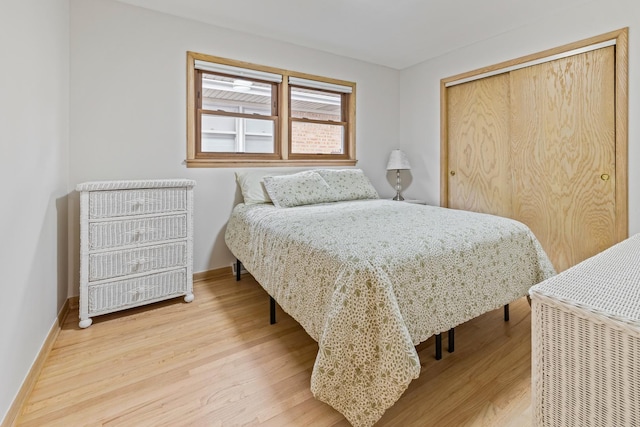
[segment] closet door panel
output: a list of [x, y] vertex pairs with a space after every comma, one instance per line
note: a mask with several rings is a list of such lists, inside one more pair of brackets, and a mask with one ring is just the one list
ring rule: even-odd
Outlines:
[[510, 72], [510, 104], [511, 154], [513, 169], [513, 194], [512, 205], [514, 217], [528, 225], [541, 242], [559, 272], [615, 244], [615, 161], [614, 46], [596, 50]]
[[509, 137], [509, 77], [507, 73], [450, 87], [447, 92], [448, 144], [449, 169], [448, 174], [448, 196], [447, 207], [494, 214], [507, 217], [511, 217], [511, 183]]

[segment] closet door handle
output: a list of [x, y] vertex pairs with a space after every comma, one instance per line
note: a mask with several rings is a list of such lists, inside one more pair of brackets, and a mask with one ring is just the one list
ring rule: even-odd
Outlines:
[[451, 176], [455, 176], [456, 172], [453, 170], [451, 170], [450, 173]]
[[608, 174], [605, 173], [600, 176], [601, 180], [606, 181], [608, 181], [610, 178], [609, 174]]

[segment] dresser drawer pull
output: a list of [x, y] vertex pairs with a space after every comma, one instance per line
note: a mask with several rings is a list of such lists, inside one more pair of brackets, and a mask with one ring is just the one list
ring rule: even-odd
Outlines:
[[133, 207], [138, 206], [143, 206], [147, 204], [151, 204], [160, 202], [161, 200], [156, 198], [142, 197], [143, 198], [134, 199], [124, 202], [128, 204], [129, 204]]
[[130, 261], [128, 264], [132, 266], [132, 270], [138, 270], [143, 267], [143, 265], [148, 263], [152, 261], [154, 259], [152, 258], [140, 258]]
[[153, 290], [153, 289], [158, 287], [160, 285], [154, 284], [150, 284], [152, 285], [141, 286], [131, 290], [127, 292], [134, 297], [138, 297], [142, 296], [146, 293], [145, 292]]
[[132, 235], [134, 239], [138, 239], [144, 234], [153, 232], [157, 230], [156, 228], [141, 228], [127, 232], [125, 232], [125, 234], [130, 235]]
[[140, 205], [144, 205], [146, 201], [146, 199], [145, 198], [141, 198], [139, 199], [134, 199], [126, 201], [125, 203], [130, 205], [133, 206]]

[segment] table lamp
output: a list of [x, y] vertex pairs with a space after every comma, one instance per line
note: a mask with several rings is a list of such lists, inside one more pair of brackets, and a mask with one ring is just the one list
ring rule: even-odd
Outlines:
[[390, 154], [389, 160], [387, 166], [387, 170], [396, 170], [396, 196], [392, 199], [398, 201], [403, 201], [404, 199], [401, 194], [401, 188], [400, 170], [411, 170], [407, 155], [402, 151], [398, 149], [394, 149]]

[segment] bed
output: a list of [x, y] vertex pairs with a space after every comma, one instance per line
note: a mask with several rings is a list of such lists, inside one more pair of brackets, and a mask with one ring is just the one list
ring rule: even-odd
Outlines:
[[491, 310], [499, 308], [527, 294], [531, 286], [555, 274], [554, 268], [532, 232], [523, 223], [495, 216], [380, 199], [361, 172], [348, 170], [351, 176], [338, 180], [336, 171], [315, 174], [324, 179], [313, 184], [294, 178], [262, 177], [269, 203], [254, 203], [247, 189], [244, 202], [234, 208], [227, 226], [225, 240], [230, 250], [282, 309], [294, 318], [320, 346], [312, 373], [311, 388], [314, 396], [338, 410], [355, 426], [369, 426], [375, 423], [420, 373], [420, 363], [415, 346], [429, 338]]

